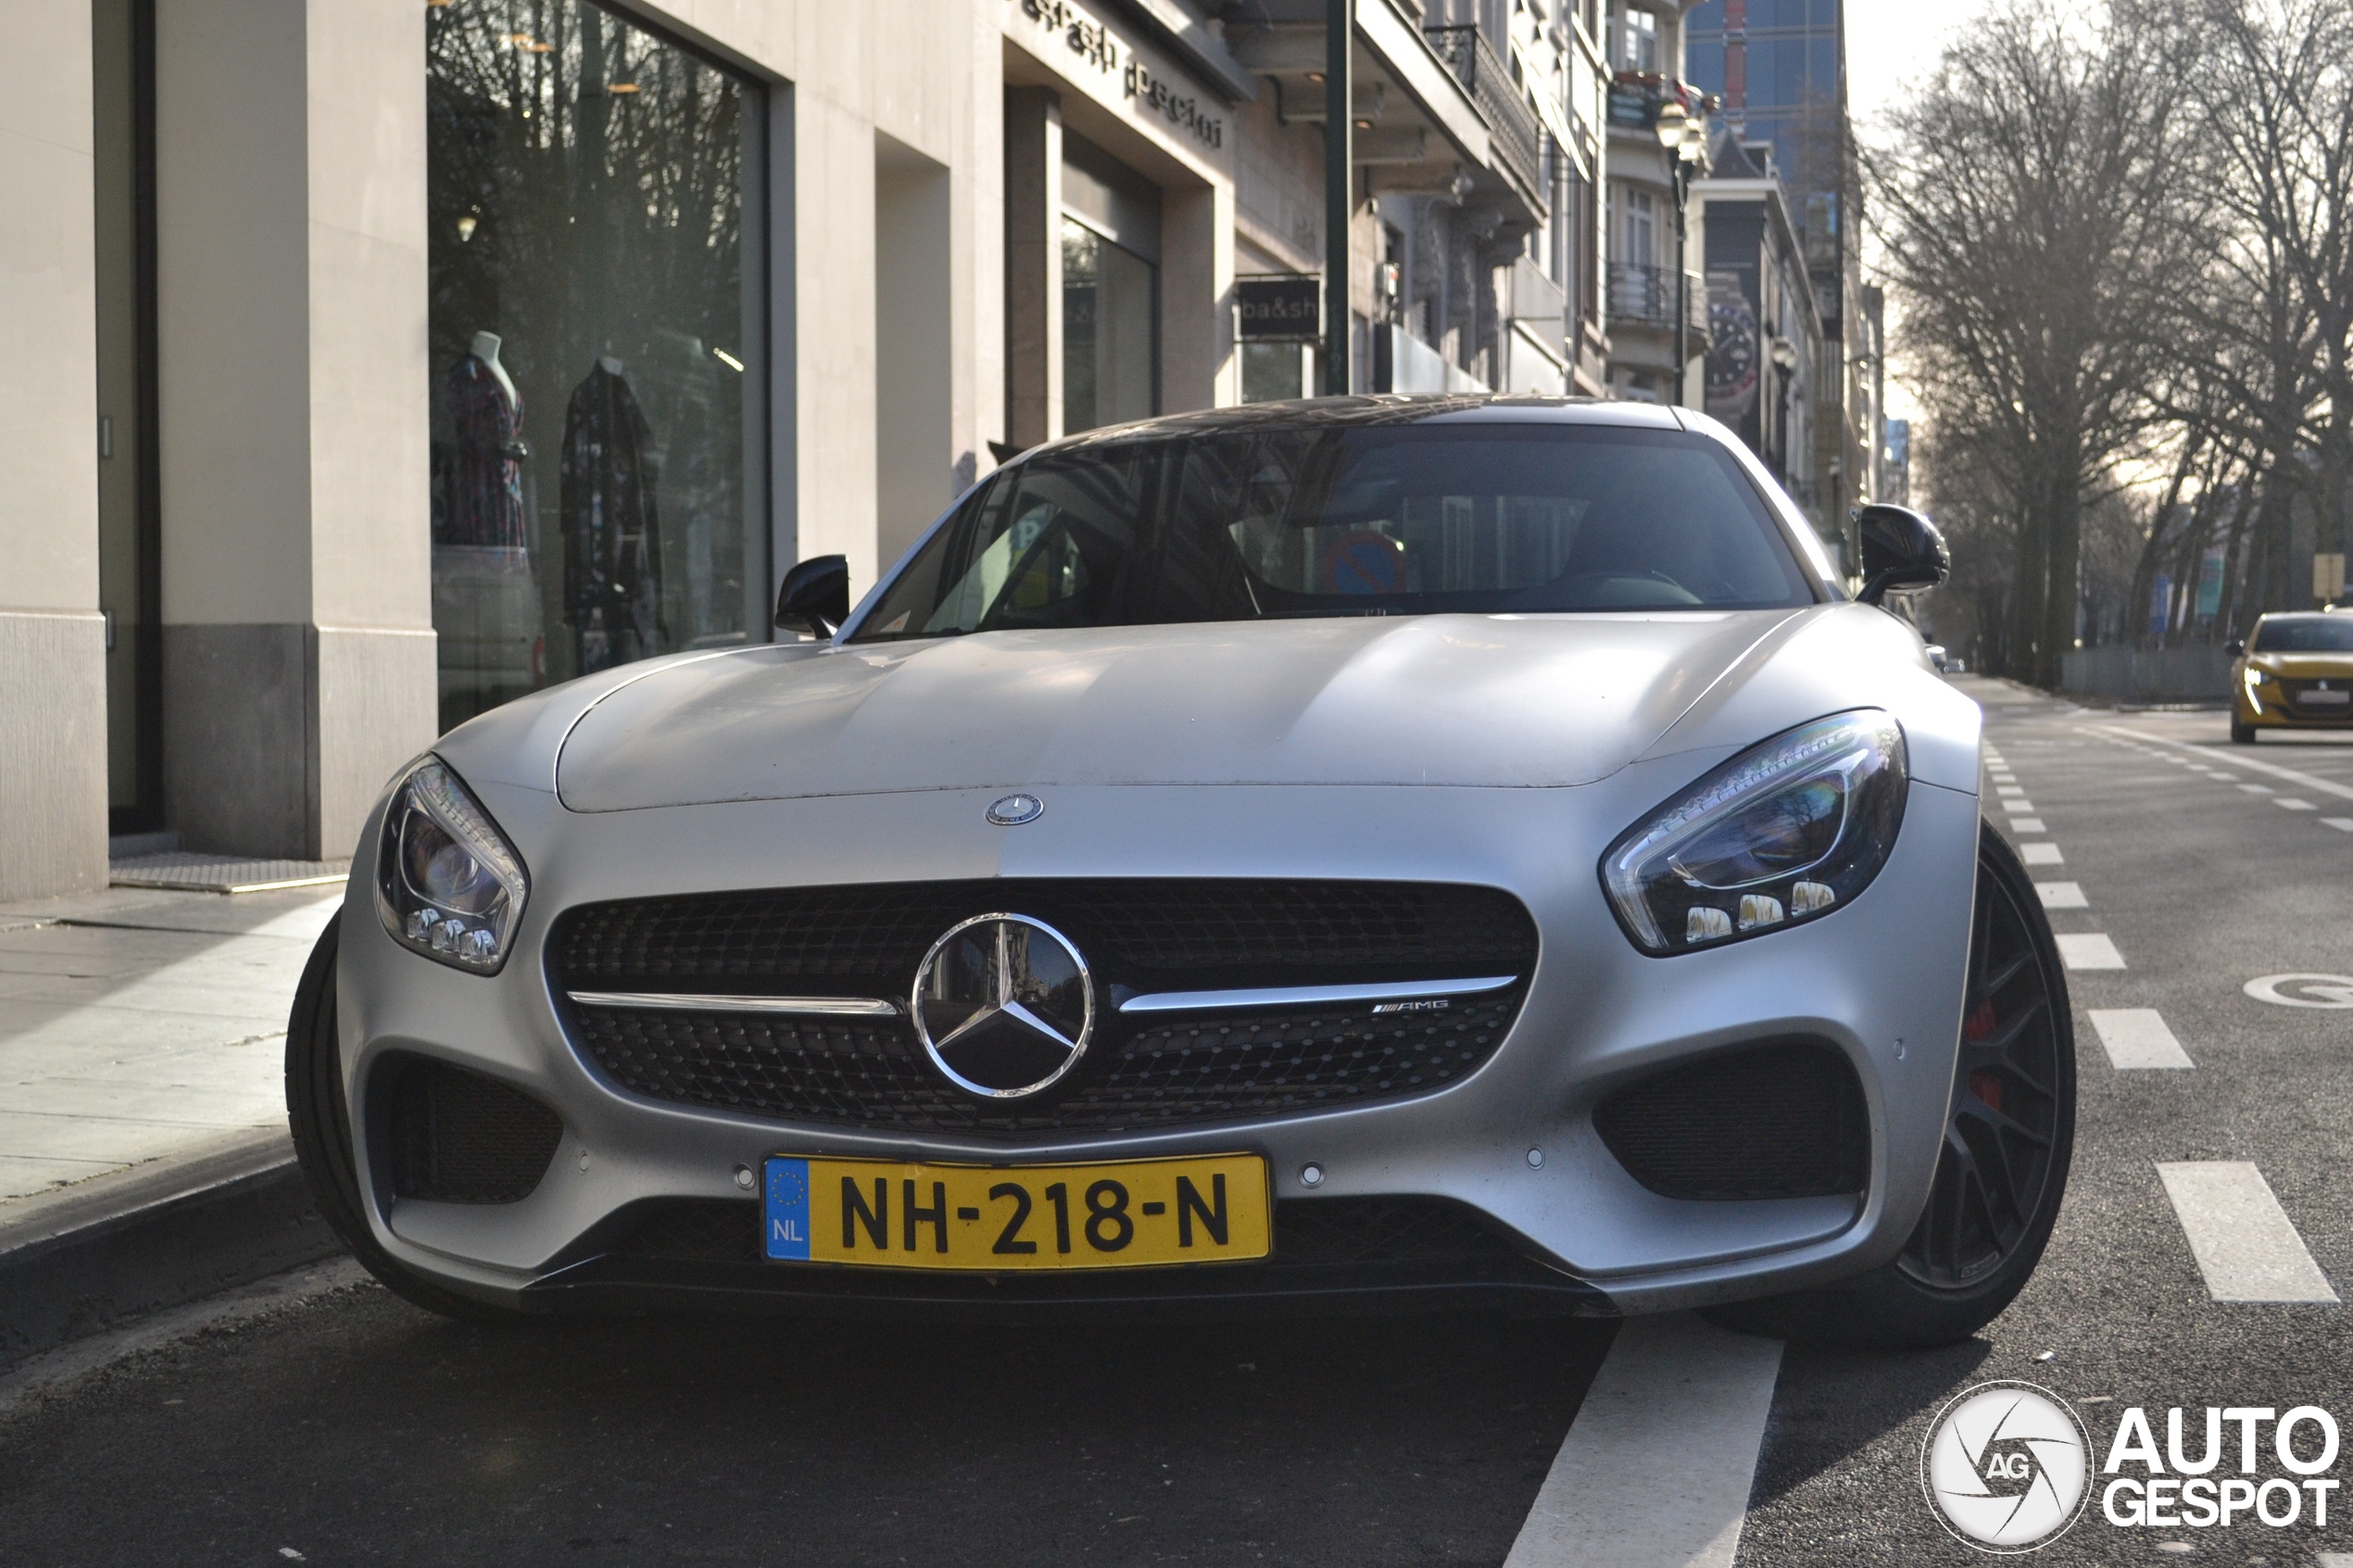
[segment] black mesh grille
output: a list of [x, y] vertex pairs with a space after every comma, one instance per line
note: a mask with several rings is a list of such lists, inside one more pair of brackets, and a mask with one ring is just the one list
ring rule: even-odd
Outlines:
[[1261, 1118], [1429, 1092], [1466, 1075], [1491, 1056], [1519, 1007], [1516, 989], [1456, 1000], [1446, 1010], [1373, 1017], [1369, 1009], [1252, 1011], [1184, 1018], [1092, 1047], [1067, 1094], [1041, 1102], [986, 1103], [958, 1092], [931, 1067], [903, 1020], [837, 1021], [573, 1006], [574, 1034], [590, 1058], [618, 1085], [650, 1098], [815, 1123], [892, 1130], [1010, 1134], [1059, 1129], [1112, 1130]]
[[975, 913], [1005, 909], [1050, 922], [1080, 947], [1096, 978], [1099, 1035], [1083, 1064], [1049, 1098], [1013, 1109], [971, 1098], [951, 1087], [927, 1061], [906, 1019], [847, 1021], [568, 1005], [568, 1021], [584, 1053], [621, 1086], [651, 1098], [814, 1123], [894, 1130], [1010, 1134], [1057, 1129], [1115, 1129], [1254, 1119], [1429, 1092], [1465, 1076], [1491, 1056], [1520, 1006], [1521, 987], [1453, 998], [1445, 1008], [1375, 1017], [1370, 1006], [1236, 1011], [1143, 1023], [1112, 1010], [1116, 997], [1139, 992], [1529, 975], [1536, 957], [1535, 925], [1518, 901], [1497, 889], [1449, 884], [1171, 879], [1081, 881], [1007, 880], [688, 896], [581, 907], [561, 916], [549, 947], [559, 989], [907, 997], [925, 953], [949, 926]]
[[1862, 1191], [1868, 1168], [1869, 1131], [1861, 1089], [1851, 1064], [1836, 1050], [1814, 1042], [1793, 1042], [1746, 1048], [1670, 1070], [1613, 1095], [1595, 1109], [1594, 1124], [1607, 1148], [1640, 1183], [1665, 1197], [1692, 1199], [1779, 1198], [1842, 1195]]
[[562, 1135], [561, 1123], [553, 1111], [522, 1092], [481, 1074], [422, 1057], [394, 1057], [378, 1071], [391, 1183], [397, 1197], [483, 1205], [518, 1201], [531, 1194], [547, 1169]]
[[[1418, 1196], [1277, 1200], [1275, 1217], [1275, 1256], [1281, 1263], [1306, 1265], [1503, 1262], [1519, 1258], [1518, 1248], [1469, 1209], [1449, 1200]], [[596, 1249], [626, 1259], [716, 1263], [760, 1263], [760, 1210], [757, 1201], [675, 1198], [648, 1200], [632, 1205], [609, 1223]]]
[[2353, 689], [2353, 684], [2340, 678], [2332, 678], [2324, 683], [2317, 680], [2281, 680], [2279, 684], [2296, 712], [2309, 716], [2323, 718], [2353, 718], [2353, 705], [2348, 705], [2342, 694]]
[[1524, 907], [1502, 890], [1456, 884], [1180, 879], [992, 880], [694, 895], [585, 906], [564, 913], [549, 944], [558, 977], [569, 989], [720, 989], [790, 995], [824, 983], [826, 994], [904, 996], [927, 948], [953, 922], [1001, 909], [1048, 921], [1076, 941], [1101, 983], [1148, 990], [1527, 972], [1535, 960], [1536, 931]]

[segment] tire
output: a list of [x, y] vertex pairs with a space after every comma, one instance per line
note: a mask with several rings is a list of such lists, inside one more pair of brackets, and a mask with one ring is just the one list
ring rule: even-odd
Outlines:
[[2230, 740], [2234, 745], [2252, 745], [2256, 743], [2256, 731], [2254, 726], [2240, 720], [2233, 714], [2230, 725]]
[[1967, 1339], [2002, 1312], [2023, 1287], [2044, 1253], [2061, 1203], [2071, 1157], [2076, 1101], [2075, 1045], [2063, 969], [2031, 878], [2006, 839], [1982, 826], [1962, 1039], [1944, 1143], [1925, 1211], [1897, 1259], [1851, 1282], [1708, 1310], [1707, 1316], [1726, 1327], [1806, 1343], [1892, 1349], [1928, 1348]]
[[308, 1189], [323, 1218], [359, 1261], [387, 1287], [412, 1303], [445, 1316], [473, 1323], [524, 1322], [527, 1315], [457, 1295], [412, 1273], [385, 1251], [367, 1225], [350, 1134], [350, 1119], [340, 1070], [334, 980], [339, 941], [340, 912], [327, 924], [306, 965], [295, 997], [287, 1034], [284, 1082], [292, 1141]]

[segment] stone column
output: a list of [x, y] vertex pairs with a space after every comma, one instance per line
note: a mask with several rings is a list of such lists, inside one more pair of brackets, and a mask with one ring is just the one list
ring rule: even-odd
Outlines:
[[12, 84], [0, 115], [0, 899], [91, 890], [106, 884], [107, 804], [104, 621], [99, 610], [92, 19], [86, 0], [8, 5]]
[[1062, 132], [1059, 96], [1048, 88], [1015, 88], [1005, 91], [1005, 165], [1007, 441], [1016, 450], [1058, 438], [1063, 433], [1063, 358], [1061, 243]]
[[423, 9], [409, 0], [159, 0], [157, 7], [157, 282], [166, 815], [190, 848], [309, 859], [351, 854], [361, 819], [395, 768], [437, 733], [435, 641], [431, 628]]

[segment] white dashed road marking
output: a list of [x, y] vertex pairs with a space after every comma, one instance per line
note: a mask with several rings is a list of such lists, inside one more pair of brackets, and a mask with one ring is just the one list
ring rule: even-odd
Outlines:
[[2089, 908], [2088, 901], [2080, 884], [2072, 882], [2036, 883], [2035, 887], [2045, 909], [2078, 909]]
[[2059, 847], [2053, 843], [2045, 842], [2020, 846], [2021, 859], [2027, 865], [2053, 865], [2064, 863]]
[[2070, 971], [2101, 970], [2120, 970], [2126, 967], [2124, 960], [2107, 934], [2084, 934], [2060, 935], [2055, 938], [2065, 965]]
[[2262, 795], [2270, 795], [2277, 793], [2271, 786], [2255, 784], [2241, 784], [2236, 786], [2242, 792]]
[[2032, 812], [2036, 809], [2030, 801], [2022, 799], [2005, 799], [2000, 802], [2005, 812], [2015, 816], [2020, 814]]
[[2114, 1068], [2120, 1071], [2193, 1069], [2195, 1065], [2156, 1009], [2125, 1009], [2121, 1010], [2090, 1010], [2088, 1016]]
[[[2341, 832], [2353, 832], [2353, 818], [2336, 817], [2328, 817], [2319, 819], [2322, 824]], [[2353, 1557], [2349, 1557], [2348, 1561], [2353, 1562]]]
[[2319, 1269], [2256, 1164], [2241, 1161], [2160, 1163], [2157, 1169], [2213, 1300], [2225, 1302], [2336, 1302], [2339, 1298]]
[[2042, 833], [2047, 831], [2044, 823], [2038, 816], [2037, 817], [2013, 818], [2007, 824], [2013, 833]]
[[2309, 811], [2316, 809], [2312, 803], [2299, 798], [2281, 797], [2274, 799], [2273, 804], [2285, 809], [2300, 811]]
[[1511, 1568], [1732, 1568], [1781, 1358], [1781, 1342], [1722, 1331], [1690, 1314], [1629, 1319], [1618, 1331], [1505, 1562]]
[[2021, 786], [2011, 784], [2002, 784], [1997, 786], [1996, 794], [2004, 797], [2024, 797], [2025, 792]]
[[[2233, 764], [2321, 794], [2353, 801], [2353, 786], [2246, 757], [2235, 757]], [[2099, 732], [2140, 740], [2156, 741], [2163, 745], [2196, 751], [2184, 744], [2121, 729]], [[2237, 774], [2210, 770], [2208, 776], [2227, 782], [2235, 782]]]

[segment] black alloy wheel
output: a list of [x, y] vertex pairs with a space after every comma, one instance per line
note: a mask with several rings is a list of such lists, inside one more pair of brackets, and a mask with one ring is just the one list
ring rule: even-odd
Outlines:
[[1994, 1274], [2033, 1234], [2047, 1188], [2064, 1179], [2068, 1157], [2062, 1139], [2072, 1127], [2072, 1031], [2060, 1024], [2069, 1009], [2060, 969], [2043, 951], [2051, 945], [2038, 898], [2031, 912], [2007, 880], [1981, 866], [1960, 1047], [1944, 1146], [1926, 1210], [1899, 1258], [1899, 1268], [1925, 1286], [1940, 1291], [1962, 1290]]
[[1849, 1282], [1707, 1310], [1706, 1315], [1727, 1327], [1803, 1342], [1874, 1348], [1927, 1348], [1968, 1338], [2007, 1308], [2039, 1263], [2059, 1210], [2071, 1160], [2076, 1101], [2075, 1039], [2062, 964], [2038, 895], [2015, 849], [1989, 824], [1982, 824], [1965, 1008], [1943, 1145], [1926, 1207], [1896, 1260]]
[[413, 1273], [387, 1252], [372, 1234], [366, 1220], [350, 1127], [350, 1115], [340, 1070], [335, 981], [341, 913], [328, 922], [308, 961], [296, 989], [287, 1030], [284, 1081], [292, 1140], [304, 1177], [322, 1217], [359, 1261], [386, 1286], [411, 1302], [446, 1316], [478, 1323], [512, 1323], [527, 1315], [460, 1296]]

